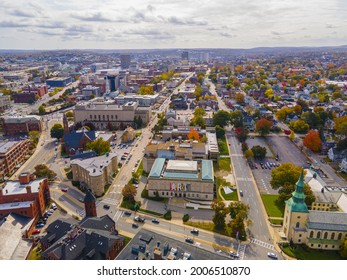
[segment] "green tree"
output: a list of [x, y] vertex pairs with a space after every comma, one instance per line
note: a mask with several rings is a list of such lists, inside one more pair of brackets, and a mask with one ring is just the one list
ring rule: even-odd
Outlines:
[[39, 111], [39, 115], [45, 115], [46, 111], [45, 107], [42, 105], [40, 105], [38, 109]]
[[258, 145], [254, 146], [251, 149], [255, 158], [262, 159], [263, 159], [267, 156], [266, 155], [267, 152], [265, 147], [262, 147]]
[[153, 95], [154, 93], [153, 87], [152, 86], [148, 86], [142, 85], [139, 89], [138, 94], [141, 95]]
[[254, 157], [254, 154], [252, 150], [251, 149], [247, 149], [244, 153], [244, 157], [245, 155], [246, 159], [250, 159]]
[[341, 249], [339, 251], [340, 256], [343, 258], [347, 258], [347, 237], [345, 237], [342, 242], [341, 247]]
[[74, 113], [71, 111], [69, 111], [66, 113], [66, 117], [69, 118], [73, 118], [74, 117]]
[[123, 199], [126, 201], [130, 202], [134, 202], [135, 201], [135, 197], [137, 193], [137, 191], [136, 187], [132, 184], [127, 184], [129, 185], [124, 186], [122, 190]]
[[35, 171], [34, 174], [37, 178], [46, 178], [51, 181], [52, 180], [54, 180], [57, 175], [54, 171], [50, 170], [47, 166], [43, 164], [40, 164], [34, 167]]
[[225, 136], [225, 132], [224, 128], [223, 128], [218, 125], [216, 125], [215, 130], [216, 128], [216, 133], [217, 139], [220, 139]]
[[347, 135], [347, 116], [342, 116], [344, 117], [335, 118], [334, 121], [335, 125], [334, 128], [337, 134], [343, 135]]
[[[279, 194], [277, 201], [279, 204], [284, 205], [286, 201], [292, 197], [292, 193], [293, 193], [295, 189], [295, 185], [289, 184], [285, 184], [280, 188], [278, 192]], [[304, 189], [305, 199], [305, 203], [310, 207], [315, 200], [315, 197], [310, 187], [306, 184], [305, 183]]]
[[102, 139], [103, 138], [99, 138], [91, 142], [90, 142], [86, 144], [86, 148], [89, 150], [93, 150], [99, 156], [106, 154], [108, 152], [110, 152], [110, 144], [109, 142]]
[[259, 135], [264, 136], [268, 134], [269, 134], [271, 128], [273, 124], [272, 122], [264, 118], [263, 118], [259, 120], [258, 120], [255, 125], [255, 131], [259, 133]]
[[347, 137], [341, 140], [337, 143], [336, 148], [338, 151], [342, 151], [346, 149], [347, 149]]
[[342, 94], [338, 91], [334, 92], [332, 94], [332, 100], [335, 100], [339, 98], [343, 98]]
[[300, 166], [296, 166], [290, 163], [283, 163], [278, 167], [272, 170], [271, 175], [270, 185], [271, 185], [273, 189], [278, 189], [287, 184], [290, 185], [295, 185], [295, 184], [298, 180], [300, 176], [302, 168]]
[[194, 126], [198, 126], [202, 128], [206, 128], [206, 124], [204, 118], [200, 115], [196, 115], [198, 116], [193, 117], [191, 124]]
[[236, 201], [238, 202], [230, 203], [228, 207], [228, 211], [230, 215], [231, 219], [235, 219], [237, 215], [241, 215], [239, 216], [244, 220], [248, 218], [250, 207], [246, 204], [240, 201]]
[[215, 199], [212, 202], [211, 207], [214, 211], [214, 215], [212, 219], [215, 229], [219, 230], [223, 230], [224, 229], [226, 225], [225, 220], [227, 214], [227, 210], [223, 201], [219, 201]]
[[202, 108], [199, 107], [195, 108], [194, 113], [193, 112], [194, 117], [200, 116], [202, 117], [206, 115], [206, 111]]
[[222, 127], [226, 126], [229, 122], [230, 118], [230, 116], [228, 112], [223, 110], [221, 110], [219, 111], [213, 115], [213, 122], [215, 126], [218, 125]]
[[50, 134], [52, 138], [62, 139], [61, 138], [63, 137], [64, 133], [64, 129], [62, 125], [63, 124], [57, 123], [56, 124], [55, 123], [51, 129]]
[[242, 112], [239, 110], [234, 111], [230, 112], [230, 121], [231, 125], [233, 125], [235, 127], [242, 127], [243, 125], [243, 118], [244, 120]]
[[291, 122], [291, 126], [294, 131], [294, 132], [299, 133], [307, 133], [309, 129], [309, 125], [303, 120], [300, 119], [296, 121], [292, 123]]
[[40, 137], [40, 132], [38, 131], [29, 131], [29, 133], [28, 134], [31, 141], [35, 146], [37, 145]]

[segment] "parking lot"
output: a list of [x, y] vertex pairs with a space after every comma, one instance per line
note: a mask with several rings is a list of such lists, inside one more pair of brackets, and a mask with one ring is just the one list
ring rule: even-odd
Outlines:
[[[278, 160], [275, 158], [268, 157], [262, 161], [258, 160], [253, 160], [250, 166], [252, 170], [255, 180], [259, 189], [260, 193], [271, 194], [276, 194], [279, 192], [277, 190], [273, 190], [270, 185], [271, 175], [272, 170], [279, 166], [280, 164], [285, 163], [291, 163], [295, 165], [307, 167], [308, 166], [306, 157], [301, 153], [298, 149], [287, 137], [277, 136], [267, 136], [267, 142], [271, 147], [275, 154], [278, 155]], [[258, 141], [260, 137], [255, 137], [251, 143], [259, 143]], [[256, 145], [260, 145], [264, 147], [266, 144], [262, 138], [263, 144], [254, 144]], [[272, 156], [272, 153], [269, 154]]]

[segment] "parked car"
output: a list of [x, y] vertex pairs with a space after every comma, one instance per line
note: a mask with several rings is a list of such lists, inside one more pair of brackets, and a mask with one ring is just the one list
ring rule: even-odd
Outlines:
[[240, 257], [239, 254], [233, 251], [230, 251], [229, 253], [230, 257], [235, 258], [233, 259], [237, 258], [238, 259]]
[[188, 243], [193, 244], [194, 242], [195, 241], [191, 238], [187, 238], [184, 240]]
[[42, 230], [36, 229], [31, 233], [34, 234], [39, 234], [41, 231]]
[[63, 192], [67, 192], [68, 190], [68, 188], [63, 188], [61, 189]]
[[152, 219], [152, 223], [159, 224], [160, 221], [157, 219]]
[[132, 214], [130, 211], [126, 211], [125, 210], [124, 215], [129, 216]]
[[269, 252], [267, 254], [269, 258], [274, 259], [278, 259], [277, 255], [275, 253]]
[[135, 221], [143, 223], [145, 222], [145, 218], [139, 216], [135, 216], [134, 218], [134, 222]]
[[241, 197], [243, 197], [243, 191], [241, 189], [239, 192]]
[[36, 228], [41, 228], [45, 226], [45, 224], [43, 223], [38, 223], [37, 225], [36, 223]]
[[108, 210], [109, 208], [110, 210], [110, 205], [106, 204], [105, 205], [104, 203], [103, 208]]
[[195, 228], [191, 230], [191, 233], [194, 234], [198, 235], [199, 234], [199, 230]]
[[135, 223], [133, 223], [132, 226], [134, 228], [138, 228], [139, 226], [139, 224]]

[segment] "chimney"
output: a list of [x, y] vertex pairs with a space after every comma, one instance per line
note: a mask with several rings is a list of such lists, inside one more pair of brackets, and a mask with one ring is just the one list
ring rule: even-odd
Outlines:
[[30, 173], [21, 173], [19, 176], [19, 181], [21, 185], [29, 184], [30, 182]]
[[24, 188], [26, 188], [27, 194], [31, 194], [31, 187], [32, 186], [28, 185]]

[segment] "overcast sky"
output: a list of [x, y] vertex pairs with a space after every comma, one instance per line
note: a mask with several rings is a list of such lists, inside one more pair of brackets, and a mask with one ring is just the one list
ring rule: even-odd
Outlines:
[[0, 0], [0, 49], [128, 49], [157, 48], [246, 48], [270, 46], [327, 46], [347, 44], [347, 0], [220, 0], [216, 1], [206, 0], [125, 0], [38, 0], [34, 1], [24, 0]]

